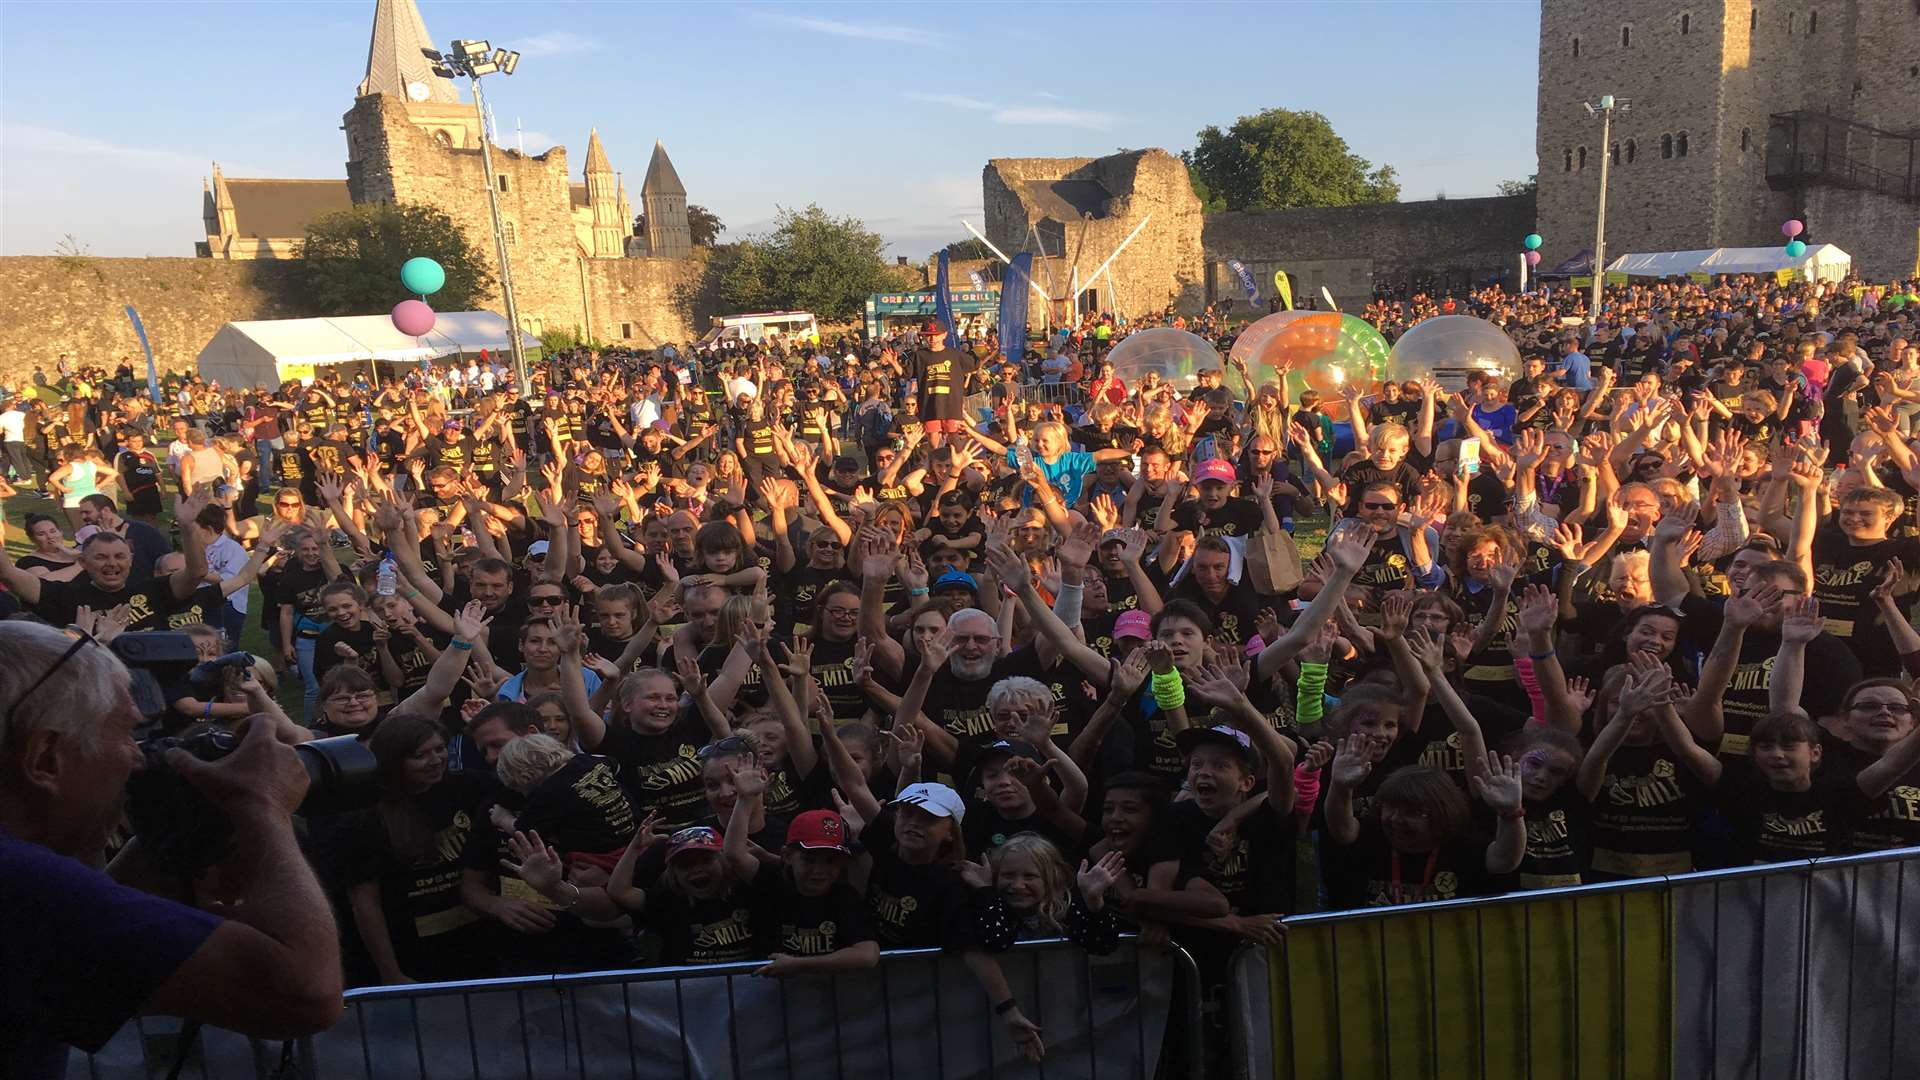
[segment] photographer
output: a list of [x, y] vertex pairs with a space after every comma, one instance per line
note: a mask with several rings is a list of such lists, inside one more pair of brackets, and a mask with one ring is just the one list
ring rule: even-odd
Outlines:
[[255, 719], [234, 753], [212, 764], [172, 750], [166, 762], [231, 819], [235, 839], [231, 857], [188, 887], [182, 899], [231, 914], [229, 919], [131, 886], [141, 859], [135, 846], [121, 851], [111, 877], [94, 870], [118, 821], [127, 779], [143, 762], [131, 735], [143, 719], [128, 695], [128, 672], [104, 644], [42, 625], [16, 620], [0, 624], [0, 651], [12, 661], [0, 668], [0, 967], [0, 1076], [34, 1079], [64, 1075], [67, 1045], [95, 1051], [136, 1014], [176, 1015], [262, 1038], [293, 1038], [333, 1024], [341, 1009], [340, 952], [330, 913], [314, 875], [296, 846], [290, 818], [309, 786], [307, 773], [289, 744], [298, 739], [290, 724]]

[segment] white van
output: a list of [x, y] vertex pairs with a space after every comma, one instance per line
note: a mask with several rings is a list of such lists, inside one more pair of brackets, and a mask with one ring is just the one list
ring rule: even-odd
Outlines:
[[803, 341], [817, 341], [819, 336], [816, 316], [807, 312], [769, 312], [713, 317], [712, 327], [699, 343], [703, 346], [726, 340], [732, 340], [763, 344], [773, 341], [788, 345]]

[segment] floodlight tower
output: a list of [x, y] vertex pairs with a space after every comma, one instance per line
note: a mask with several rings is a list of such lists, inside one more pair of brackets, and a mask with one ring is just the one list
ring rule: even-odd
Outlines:
[[461, 39], [453, 42], [446, 53], [424, 48], [421, 52], [434, 63], [433, 75], [449, 79], [464, 76], [469, 78], [478, 115], [484, 173], [506, 317], [509, 324], [509, 340], [516, 382], [524, 399], [530, 392], [505, 235], [497, 199], [497, 182], [491, 162], [491, 142], [481, 80], [482, 76], [495, 73], [511, 75], [517, 67], [519, 53], [503, 49], [492, 49], [486, 40]]
[[1600, 170], [1596, 233], [1593, 251], [1593, 272], [1591, 314], [1593, 325], [1597, 328], [1605, 286], [1605, 240], [1604, 235], [1610, 155], [1610, 132], [1611, 118], [1615, 111], [1625, 112], [1630, 110], [1630, 102], [1622, 97], [1617, 99], [1612, 95], [1602, 95], [1597, 102], [1582, 103], [1590, 118], [1597, 116], [1602, 120], [1603, 128], [1600, 144]]

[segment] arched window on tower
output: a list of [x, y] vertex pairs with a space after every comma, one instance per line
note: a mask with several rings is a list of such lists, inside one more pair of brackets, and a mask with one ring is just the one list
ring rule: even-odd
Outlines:
[[1563, 171], [1571, 172], [1573, 168], [1573, 153], [1571, 149], [1564, 151], [1564, 162]]
[[1750, 148], [1750, 129], [1744, 127], [1741, 132], [1740, 145], [1741, 150], [1746, 153]]
[[1680, 32], [1684, 37], [1690, 33], [1690, 14], [1682, 13], [1680, 20]]
[[1789, 12], [1787, 20], [1787, 33], [1790, 37], [1794, 32], [1796, 27], [1797, 13]]
[[1811, 36], [1817, 33], [1818, 21], [1818, 12], [1815, 10], [1809, 12], [1809, 16], [1807, 26], [1807, 34]]
[[1571, 49], [1573, 58], [1578, 59], [1580, 55], [1580, 40], [1577, 36], [1571, 39]]
[[1621, 46], [1624, 49], [1631, 48], [1631, 26], [1623, 26], [1620, 34]]
[[1672, 134], [1663, 134], [1661, 138], [1661, 157], [1664, 159], [1669, 159], [1673, 157], [1674, 147], [1674, 140]]
[[1625, 143], [1625, 161], [1630, 164], [1634, 161], [1637, 155], [1637, 145], [1634, 139], [1628, 139]]
[[1583, 146], [1576, 148], [1576, 168], [1579, 170], [1584, 170], [1587, 156], [1587, 148]]
[[1609, 157], [1611, 165], [1618, 166], [1621, 162], [1621, 153], [1620, 144], [1616, 142], [1612, 144], [1609, 150]]
[[444, 148], [451, 148], [451, 136], [445, 129], [440, 129], [433, 132], [433, 137], [438, 144]]
[[1688, 135], [1684, 132], [1677, 134], [1676, 143], [1676, 156], [1681, 157], [1687, 157], [1689, 149]]

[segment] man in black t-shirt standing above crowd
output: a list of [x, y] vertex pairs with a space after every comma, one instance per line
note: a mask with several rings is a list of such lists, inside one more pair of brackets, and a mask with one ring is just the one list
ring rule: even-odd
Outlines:
[[971, 353], [946, 347], [946, 329], [936, 320], [928, 320], [920, 330], [924, 345], [910, 356], [906, 373], [917, 382], [920, 414], [931, 447], [944, 446], [947, 434], [960, 432], [965, 425], [965, 400], [970, 380], [978, 368], [978, 361]]

